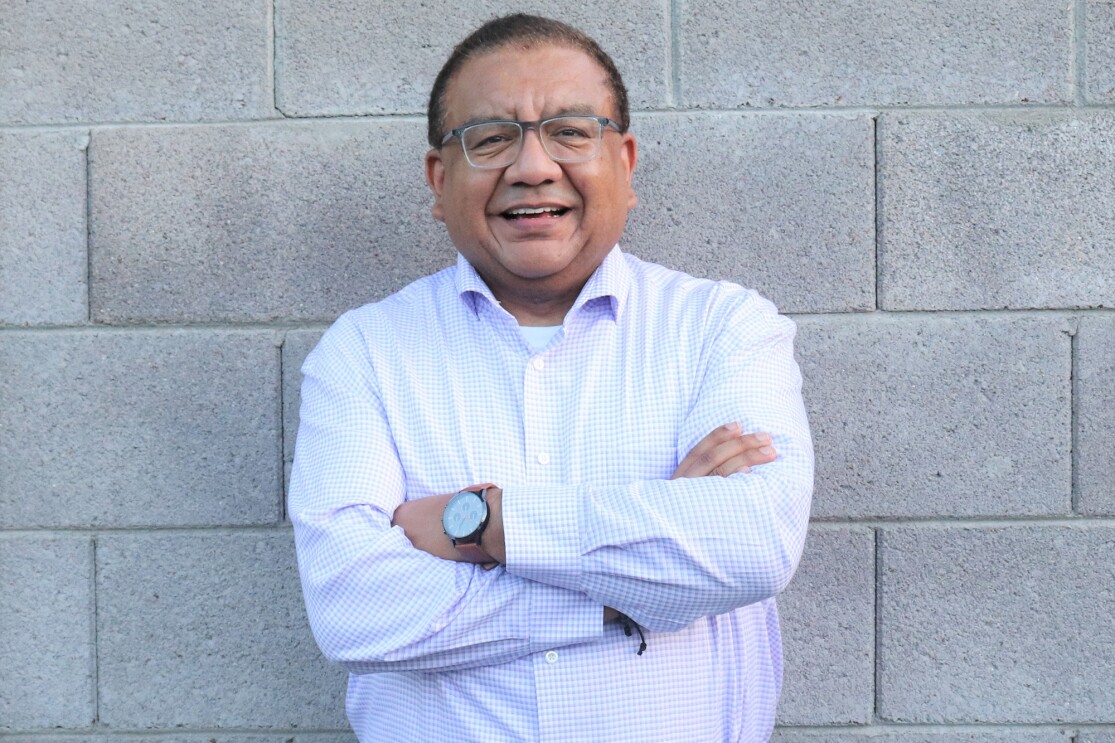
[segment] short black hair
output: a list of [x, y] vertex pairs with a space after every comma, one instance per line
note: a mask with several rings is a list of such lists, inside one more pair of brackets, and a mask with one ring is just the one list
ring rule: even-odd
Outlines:
[[618, 114], [618, 123], [624, 133], [629, 129], [630, 119], [627, 92], [619, 72], [610, 56], [590, 37], [574, 27], [553, 19], [519, 13], [496, 18], [485, 23], [458, 44], [438, 74], [432, 88], [428, 108], [428, 137], [431, 147], [440, 148], [445, 129], [445, 96], [449, 83], [467, 60], [512, 44], [518, 44], [528, 47], [547, 45], [563, 46], [582, 51], [600, 65], [605, 72]]

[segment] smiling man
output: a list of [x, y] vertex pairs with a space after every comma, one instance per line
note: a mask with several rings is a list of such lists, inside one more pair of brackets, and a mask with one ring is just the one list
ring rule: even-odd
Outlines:
[[637, 203], [632, 183], [637, 160], [625, 89], [613, 62], [589, 37], [557, 21], [518, 14], [488, 22], [458, 45], [436, 80], [430, 99], [426, 175], [434, 197], [433, 216], [442, 221], [459, 253], [457, 265], [339, 318], [307, 359], [290, 506], [309, 619], [323, 653], [350, 670], [347, 714], [361, 741], [762, 741], [770, 737], [781, 683], [781, 649], [774, 596], [788, 583], [800, 556], [808, 519], [814, 461], [792, 351], [794, 326], [756, 293], [728, 283], [697, 279], [640, 261], [618, 249], [628, 212]]

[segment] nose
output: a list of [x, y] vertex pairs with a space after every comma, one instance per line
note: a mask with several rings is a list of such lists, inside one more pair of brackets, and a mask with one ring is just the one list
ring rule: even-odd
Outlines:
[[532, 127], [524, 131], [521, 149], [516, 159], [506, 169], [504, 173], [505, 177], [512, 182], [530, 185], [536, 185], [561, 178], [563, 172], [561, 166], [548, 155], [543, 147], [540, 134], [536, 128]]

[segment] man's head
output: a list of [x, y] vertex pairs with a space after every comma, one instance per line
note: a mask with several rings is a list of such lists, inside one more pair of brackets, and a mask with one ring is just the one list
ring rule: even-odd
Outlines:
[[451, 80], [468, 59], [495, 51], [506, 46], [534, 47], [548, 45], [579, 49], [596, 62], [605, 71], [611, 92], [618, 122], [625, 133], [629, 127], [630, 119], [627, 92], [619, 72], [610, 56], [590, 37], [572, 26], [552, 19], [522, 14], [514, 14], [491, 20], [474, 31], [457, 45], [435, 79], [428, 106], [428, 139], [431, 147], [438, 148], [446, 132], [445, 107], [445, 92]]
[[[637, 155], [635, 140], [627, 130], [626, 92], [612, 62], [591, 39], [559, 22], [525, 16], [513, 16], [488, 23], [459, 45], [438, 78], [431, 100], [430, 125], [432, 148], [426, 156], [426, 175], [435, 197], [433, 215], [444, 222], [457, 249], [472, 263], [504, 306], [524, 324], [558, 323], [584, 284], [622, 234], [628, 210], [636, 203], [631, 181]], [[462, 130], [467, 126], [494, 120], [530, 123], [520, 129], [511, 123], [495, 143], [510, 143], [507, 157], [495, 162], [481, 160], [478, 141]], [[596, 131], [553, 125], [540, 127], [532, 122], [570, 115], [616, 121]], [[589, 131], [587, 150], [570, 160], [562, 147], [565, 140], [584, 136]]]

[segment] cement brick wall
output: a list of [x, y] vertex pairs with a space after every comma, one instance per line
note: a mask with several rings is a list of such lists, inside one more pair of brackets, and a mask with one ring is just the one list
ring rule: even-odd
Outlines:
[[[627, 74], [641, 151], [637, 206], [624, 243], [635, 253], [700, 275], [729, 278], [760, 289], [799, 321], [799, 350], [819, 462], [813, 528], [801, 570], [781, 601], [787, 672], [777, 740], [784, 743], [878, 741], [889, 743], [1112, 743], [1115, 739], [1115, 82], [1115, 5], [1110, 0], [828, 3], [623, 0], [575, 7], [565, 17], [596, 36]], [[422, 172], [425, 96], [449, 46], [484, 18], [517, 8], [563, 16], [566, 6], [544, 0], [492, 1], [454, 8], [360, 0], [227, 0], [75, 3], [47, 0], [0, 6], [0, 742], [353, 743], [342, 716], [344, 675], [318, 657], [305, 621], [282, 500], [297, 428], [299, 365], [326, 325], [345, 308], [381, 297], [452, 260], [453, 247], [430, 213]]]

